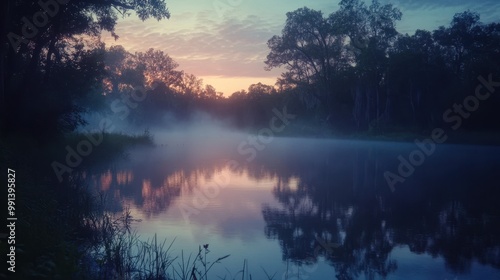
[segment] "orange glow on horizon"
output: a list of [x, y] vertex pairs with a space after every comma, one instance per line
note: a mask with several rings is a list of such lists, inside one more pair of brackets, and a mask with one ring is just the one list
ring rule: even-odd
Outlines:
[[276, 82], [276, 78], [270, 77], [232, 77], [210, 76], [200, 76], [199, 78], [203, 79], [203, 83], [206, 85], [209, 84], [213, 86], [219, 92], [223, 92], [225, 97], [229, 97], [233, 93], [237, 91], [243, 90], [247, 91], [249, 86], [252, 84], [256, 84], [260, 82], [264, 84], [273, 86]]

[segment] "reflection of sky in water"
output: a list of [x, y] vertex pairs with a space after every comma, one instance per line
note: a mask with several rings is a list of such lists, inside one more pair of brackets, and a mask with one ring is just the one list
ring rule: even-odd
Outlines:
[[[276, 183], [277, 178], [267, 178], [257, 182], [248, 177], [246, 173], [241, 174], [233, 173], [227, 166], [209, 177], [196, 174], [185, 180], [176, 172], [164, 180], [171, 184], [164, 184], [171, 187], [181, 185], [182, 195], [176, 198], [167, 211], [149, 218], [142, 208], [131, 207], [132, 215], [136, 218], [144, 220], [136, 225], [136, 229], [141, 236], [152, 236], [156, 233], [163, 238], [171, 239], [176, 238], [174, 245], [175, 252], [180, 253], [180, 249], [195, 253], [199, 244], [208, 243], [212, 259], [228, 254], [232, 254], [230, 258], [223, 261], [222, 265], [213, 267], [215, 273], [226, 273], [224, 267], [228, 267], [234, 275], [242, 266], [242, 262], [245, 258], [255, 265], [255, 273], [261, 273], [260, 265], [275, 273], [275, 267], [282, 267], [279, 245], [275, 241], [265, 238], [263, 231], [265, 224], [262, 218], [262, 203], [276, 204], [271, 191]], [[221, 188], [219, 192], [213, 192], [214, 178], [223, 177], [229, 178], [227, 185]], [[189, 221], [185, 220], [182, 211], [189, 206], [200, 213], [189, 214]], [[143, 198], [149, 198], [151, 194], [144, 191], [145, 187], [150, 190], [150, 184], [146, 187], [143, 183]], [[155, 195], [163, 196], [165, 187], [156, 189]], [[205, 203], [203, 192], [207, 191], [210, 196]], [[195, 204], [203, 207], [195, 208]], [[145, 203], [146, 210], [149, 204]]]
[[[113, 199], [109, 206], [111, 211], [118, 211], [129, 206], [134, 218], [143, 220], [133, 225], [143, 239], [150, 238], [156, 233], [160, 239], [175, 240], [171, 253], [175, 255], [196, 253], [199, 245], [209, 243], [211, 261], [229, 253], [231, 257], [214, 266], [212, 275], [230, 276], [226, 268], [235, 276], [247, 259], [253, 279], [265, 279], [262, 267], [271, 275], [277, 272], [275, 279], [280, 279], [288, 264], [283, 259], [285, 255], [304, 263], [318, 245], [314, 235], [341, 244], [340, 251], [333, 251], [332, 255], [319, 254], [312, 265], [303, 265], [300, 269], [291, 261], [289, 265], [289, 279], [293, 279], [299, 270], [302, 279], [335, 279], [336, 267], [349, 256], [351, 247], [357, 269], [361, 269], [361, 273], [353, 273], [354, 279], [365, 279], [363, 273], [378, 265], [368, 262], [381, 261], [384, 266], [392, 261], [396, 262], [396, 269], [388, 273], [386, 279], [498, 279], [500, 271], [488, 265], [479, 264], [476, 257], [463, 259], [463, 274], [455, 274], [442, 256], [443, 252], [453, 261], [453, 253], [466, 254], [454, 242], [471, 239], [466, 234], [473, 234], [480, 247], [476, 249], [486, 262], [500, 264], [500, 244], [494, 236], [489, 240], [487, 229], [498, 233], [497, 226], [490, 225], [499, 219], [487, 213], [482, 213], [489, 218], [479, 222], [475, 212], [487, 211], [483, 204], [498, 208], [487, 198], [494, 196], [492, 178], [499, 178], [494, 172], [499, 165], [499, 149], [468, 146], [442, 146], [402, 185], [392, 195], [380, 175], [385, 170], [396, 170], [398, 154], [406, 155], [415, 147], [410, 144], [353, 142], [287, 139], [273, 141], [254, 162], [247, 163], [238, 155], [226, 148], [237, 146], [224, 143], [225, 147], [205, 146], [209, 150], [198, 157], [188, 150], [159, 148], [134, 152], [128, 161], [118, 163], [111, 168], [91, 176], [93, 183]], [[237, 167], [228, 164], [228, 159], [239, 159]], [[488, 255], [481, 254], [481, 250], [490, 250]], [[478, 187], [468, 194], [471, 185]], [[375, 280], [381, 276], [372, 271]]]

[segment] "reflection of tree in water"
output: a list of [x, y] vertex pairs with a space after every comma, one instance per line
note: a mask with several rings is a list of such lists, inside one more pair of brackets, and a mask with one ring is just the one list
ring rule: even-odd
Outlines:
[[[246, 175], [256, 181], [263, 179], [276, 181], [273, 192], [280, 207], [263, 206], [263, 216], [266, 223], [265, 233], [267, 237], [279, 240], [282, 249], [283, 259], [298, 265], [314, 264], [324, 259], [335, 268], [338, 279], [352, 279], [364, 275], [368, 279], [387, 276], [397, 268], [397, 260], [391, 259], [390, 255], [395, 246], [407, 245], [413, 253], [425, 253], [437, 257], [443, 257], [449, 270], [458, 273], [466, 273], [474, 260], [500, 269], [500, 225], [497, 182], [494, 177], [499, 165], [500, 155], [492, 153], [489, 158], [475, 150], [458, 153], [441, 148], [404, 183], [397, 186], [396, 192], [391, 193], [382, 176], [384, 170], [396, 170], [398, 153], [409, 154], [400, 150], [392, 150], [366, 144], [337, 144], [331, 141], [315, 142], [309, 146], [298, 140], [291, 140], [260, 154], [257, 158], [249, 163], [239, 160], [239, 166], [231, 171], [238, 176]], [[215, 159], [204, 161], [178, 161], [179, 157], [146, 164], [136, 163], [118, 165], [95, 172], [93, 178], [99, 186], [117, 201], [114, 210], [120, 212], [121, 202], [132, 203], [149, 215], [154, 215], [167, 210], [176, 198], [185, 193], [190, 194], [196, 186], [209, 181], [227, 166], [227, 160]], [[337, 244], [340, 246], [326, 247], [320, 244]], [[239, 159], [234, 155], [226, 157]]]
[[107, 205], [110, 211], [114, 211], [118, 212], [123, 210], [123, 206], [133, 204], [143, 212], [148, 218], [152, 215], [156, 215], [167, 210], [175, 199], [183, 193], [191, 193], [202, 181], [210, 181], [214, 175], [224, 167], [224, 162], [214, 162], [199, 165], [187, 162], [171, 163], [167, 161], [157, 165], [147, 164], [135, 164], [129, 166], [130, 162], [125, 162], [110, 169], [97, 171], [91, 177], [91, 182], [107, 195], [112, 200]]
[[[290, 186], [288, 178], [281, 178], [273, 191], [277, 199], [283, 205], [280, 209], [264, 206], [263, 215], [267, 224], [266, 235], [270, 238], [279, 238], [283, 253], [283, 259], [292, 261], [297, 264], [310, 264], [318, 261], [319, 256], [324, 257], [336, 267], [339, 279], [349, 279], [363, 272], [369, 275], [386, 275], [395, 269], [395, 262], [386, 260], [392, 248], [387, 228], [375, 221], [380, 220], [382, 213], [379, 209], [377, 200], [365, 200], [362, 208], [353, 206], [352, 201], [354, 197], [351, 191], [344, 186], [328, 180], [328, 178], [343, 178], [340, 183], [352, 183], [351, 172], [346, 172], [347, 166], [344, 162], [334, 167], [334, 173], [329, 165], [317, 166], [300, 175], [299, 182], [296, 186]], [[317, 240], [324, 240], [324, 244], [338, 244], [341, 246], [317, 250], [318, 246], [323, 246]]]
[[[448, 164], [446, 170], [440, 171], [440, 158], [421, 167], [420, 175], [409, 178], [405, 189], [391, 194], [385, 182], [378, 178], [382, 173], [378, 170], [388, 166], [395, 157], [383, 157], [372, 149], [342, 154], [338, 164], [317, 164], [312, 168], [306, 168], [316, 163], [304, 157], [296, 163], [286, 164], [287, 171], [281, 176], [273, 191], [281, 207], [263, 206], [263, 216], [266, 222], [266, 237], [280, 240], [284, 260], [288, 260], [298, 265], [317, 263], [319, 255], [323, 257], [335, 268], [338, 279], [355, 279], [362, 275], [369, 279], [384, 277], [397, 269], [397, 261], [389, 257], [394, 246], [407, 245], [413, 253], [426, 253], [436, 257], [440, 256], [444, 258], [448, 269], [456, 273], [466, 273], [474, 260], [500, 269], [500, 229], [499, 208], [493, 197], [498, 197], [497, 185], [491, 179], [494, 172], [476, 167], [473, 159], [468, 166]], [[319, 239], [328, 244], [340, 244], [335, 248], [316, 250], [320, 245]], [[326, 154], [311, 160], [324, 162], [333, 155]], [[291, 178], [298, 178], [298, 183], [291, 183]], [[456, 172], [463, 167], [468, 172]]]

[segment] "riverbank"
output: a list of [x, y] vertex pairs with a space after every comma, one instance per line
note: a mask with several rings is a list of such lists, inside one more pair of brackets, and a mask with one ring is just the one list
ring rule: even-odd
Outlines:
[[[94, 234], [85, 223], [99, 211], [96, 196], [90, 192], [80, 176], [88, 166], [97, 162], [108, 161], [124, 156], [127, 149], [140, 145], [153, 145], [152, 136], [146, 133], [140, 135], [108, 134], [109, 133], [89, 135], [72, 133], [43, 142], [21, 135], [1, 135], [0, 140], [0, 167], [4, 172], [4, 182], [7, 182], [6, 170], [12, 170], [15, 175], [15, 186], [12, 190], [15, 194], [15, 204], [12, 209], [15, 216], [15, 243], [8, 243], [5, 236], [0, 237], [0, 252], [4, 258], [14, 245], [14, 272], [4, 270], [0, 272], [0, 278], [5, 277], [9, 279], [89, 279], [82, 271], [82, 261], [85, 255], [82, 245], [95, 242]], [[53, 162], [65, 162], [69, 157], [72, 162], [70, 169], [60, 181], [53, 169]], [[75, 155], [68, 156], [70, 150], [87, 153], [84, 146], [88, 148], [87, 142], [92, 143], [88, 138], [101, 139], [97, 145], [91, 146], [92, 152], [81, 158], [78, 165], [74, 165]], [[7, 197], [7, 188], [4, 188], [5, 197]]]
[[[281, 132], [276, 134], [277, 137], [292, 137], [315, 138], [351, 140], [374, 141], [403, 142], [408, 142], [412, 143], [416, 140], [422, 140], [428, 138], [432, 138], [432, 134], [433, 130], [422, 130], [407, 128], [397, 128], [390, 130], [383, 131], [371, 130], [359, 132], [354, 132], [348, 133], [344, 132], [340, 132], [330, 128], [325, 125], [320, 125], [312, 126], [300, 123], [296, 124], [292, 123]], [[443, 130], [443, 135], [447, 136], [444, 143], [451, 144], [476, 145], [481, 145], [500, 146], [500, 132], [494, 131], [469, 131], [461, 129], [457, 130]], [[255, 130], [250, 132], [257, 135], [260, 130]]]

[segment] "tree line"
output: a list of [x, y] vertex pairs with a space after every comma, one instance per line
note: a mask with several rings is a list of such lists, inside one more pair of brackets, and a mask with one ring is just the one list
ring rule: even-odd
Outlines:
[[[268, 42], [269, 52], [265, 61], [266, 69], [279, 68], [285, 70], [274, 86], [258, 83], [225, 97], [211, 86], [202, 87], [202, 81], [194, 76], [175, 69], [178, 65], [167, 54], [152, 50], [134, 55], [138, 62], [127, 61], [127, 52], [119, 46], [108, 49], [108, 56], [113, 57], [110, 67], [121, 73], [121, 77], [109, 78], [116, 83], [120, 79], [126, 84], [135, 81], [148, 87], [156, 86], [150, 95], [152, 107], [144, 106], [145, 111], [149, 112], [148, 121], [161, 118], [155, 112], [169, 111], [185, 117], [194, 110], [202, 110], [222, 118], [232, 118], [237, 126], [262, 126], [270, 119], [272, 108], [285, 106], [308, 122], [341, 132], [374, 131], [380, 133], [395, 131], [412, 131], [421, 133], [445, 125], [453, 129], [476, 130], [499, 130], [500, 126], [495, 117], [495, 111], [500, 103], [500, 98], [493, 93], [500, 76], [500, 23], [483, 24], [478, 13], [467, 11], [456, 14], [447, 27], [442, 26], [433, 31], [417, 30], [413, 35], [401, 34], [396, 30], [396, 22], [402, 18], [402, 13], [390, 4], [383, 5], [373, 0], [369, 6], [359, 0], [345, 0], [340, 2], [340, 9], [326, 16], [321, 12], [306, 7], [287, 13], [287, 19], [281, 34], [271, 37]], [[133, 79], [128, 71], [142, 71], [142, 79]], [[117, 63], [117, 56], [122, 60]]]
[[[127, 98], [141, 87], [147, 94], [147, 98], [132, 114], [130, 120], [137, 123], [160, 122], [167, 111], [180, 118], [187, 118], [195, 111], [205, 111], [219, 118], [230, 118], [239, 128], [265, 125], [271, 116], [273, 108], [287, 106], [289, 110], [308, 122], [341, 132], [371, 131], [384, 132], [413, 130], [422, 132], [447, 123], [457, 126], [460, 117], [460, 127], [469, 130], [500, 130], [500, 125], [495, 118], [495, 110], [500, 104], [500, 97], [493, 92], [500, 75], [500, 23], [481, 23], [479, 14], [469, 11], [456, 14], [448, 27], [442, 26], [433, 31], [417, 30], [413, 35], [401, 34], [396, 30], [396, 22], [402, 18], [402, 13], [391, 4], [383, 5], [377, 0], [368, 5], [359, 0], [342, 0], [339, 9], [326, 16], [322, 12], [304, 7], [288, 13], [282, 32], [268, 40], [269, 53], [265, 61], [266, 69], [279, 68], [284, 71], [275, 85], [254, 84], [227, 97], [210, 85], [204, 85], [201, 79], [178, 69], [179, 65], [167, 54], [160, 50], [130, 53], [121, 46], [106, 47], [98, 38], [102, 31], [108, 31], [117, 38], [114, 29], [119, 15], [134, 10], [142, 20], [152, 17], [161, 20], [171, 16], [163, 1], [141, 3], [134, 1], [53, 1], [42, 2], [50, 17], [34, 31], [41, 5], [9, 0], [3, 4], [8, 13], [3, 31], [4, 44], [2, 60], [2, 107], [1, 126], [7, 131], [24, 131], [32, 135], [53, 134], [74, 130], [85, 122], [82, 113], [101, 110], [112, 112], [112, 100]], [[485, 100], [466, 98], [475, 94], [479, 84], [483, 87], [481, 93]], [[474, 108], [473, 114], [465, 109]]]
[[[274, 36], [267, 42], [270, 49], [266, 62], [268, 68], [285, 67], [286, 71], [276, 83], [286, 92], [299, 92], [310, 95], [316, 100], [317, 117], [325, 119], [333, 126], [362, 130], [373, 130], [384, 131], [397, 129], [402, 127], [423, 130], [442, 125], [454, 116], [442, 116], [450, 107], [454, 114], [461, 114], [459, 107], [478, 107], [470, 104], [463, 104], [466, 97], [475, 94], [478, 84], [498, 84], [500, 73], [500, 23], [481, 24], [479, 14], [469, 11], [456, 14], [448, 27], [442, 26], [433, 31], [418, 30], [412, 35], [397, 33], [396, 22], [401, 19], [402, 13], [391, 4], [382, 5], [379, 1], [374, 0], [369, 6], [359, 0], [342, 0], [339, 9], [325, 17], [322, 13], [305, 7], [288, 13], [286, 23], [281, 35]], [[482, 102], [479, 110], [463, 124], [465, 129], [500, 129], [495, 117], [495, 110], [500, 104], [500, 97], [491, 95], [487, 102]], [[485, 95], [492, 91], [491, 87], [482, 90]]]

